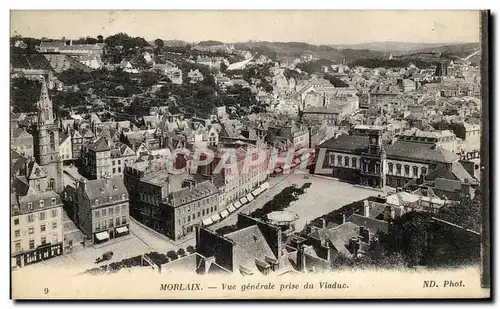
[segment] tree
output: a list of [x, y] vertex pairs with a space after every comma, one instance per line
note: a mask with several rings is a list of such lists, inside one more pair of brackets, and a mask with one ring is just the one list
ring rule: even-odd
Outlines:
[[187, 247], [186, 250], [189, 254], [191, 254], [195, 252], [195, 248], [194, 247], [190, 245], [190, 246]]
[[178, 255], [175, 251], [171, 250], [172, 251], [167, 252], [167, 257], [172, 261], [178, 259]]
[[180, 248], [177, 252], [178, 256], [182, 257], [182, 256], [186, 255], [186, 253], [184, 249], [182, 248]]
[[164, 42], [163, 40], [158, 38], [158, 40], [157, 38], [154, 42], [155, 46], [159, 48], [163, 48], [164, 46]]
[[40, 96], [41, 90], [41, 83], [36, 80], [30, 80], [23, 78], [15, 78], [11, 80], [11, 103], [13, 107], [13, 111], [17, 113], [26, 112], [33, 112], [37, 110], [36, 104]]
[[222, 73], [226, 72], [226, 71], [228, 67], [224, 62], [221, 62], [220, 66], [220, 70]]
[[97, 37], [98, 43], [103, 43], [104, 41], [104, 39], [102, 35], [98, 35]]

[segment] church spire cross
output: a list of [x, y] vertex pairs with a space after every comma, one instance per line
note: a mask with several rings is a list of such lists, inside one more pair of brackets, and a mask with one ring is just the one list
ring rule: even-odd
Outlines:
[[38, 119], [40, 123], [53, 123], [53, 109], [52, 102], [50, 99], [45, 78], [42, 78], [41, 81], [42, 84], [40, 98], [37, 104], [38, 106]]

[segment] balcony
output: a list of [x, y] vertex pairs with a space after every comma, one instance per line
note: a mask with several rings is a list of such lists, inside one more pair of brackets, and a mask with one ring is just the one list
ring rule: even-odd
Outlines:
[[359, 172], [363, 175], [370, 176], [382, 176], [383, 174], [381, 170], [377, 171], [373, 170], [366, 169], [368, 170], [362, 170]]

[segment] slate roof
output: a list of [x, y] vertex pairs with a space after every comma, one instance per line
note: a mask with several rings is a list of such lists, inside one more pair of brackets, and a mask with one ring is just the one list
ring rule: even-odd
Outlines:
[[209, 196], [218, 192], [217, 188], [215, 186], [211, 181], [207, 180], [208, 181], [201, 182], [190, 188], [189, 187], [185, 187], [171, 193], [169, 196], [171, 199], [171, 204], [173, 207], [177, 207]]
[[92, 205], [95, 206], [95, 200], [98, 199], [100, 204], [104, 204], [112, 201], [123, 200], [122, 195], [125, 194], [125, 200], [128, 200], [128, 193], [125, 187], [122, 177], [116, 176], [108, 179], [104, 179], [88, 180], [85, 184], [85, 188], [84, 190]]
[[351, 222], [357, 225], [358, 226], [364, 226], [369, 229], [371, 233], [376, 233], [377, 231], [381, 231], [386, 232], [388, 228], [388, 222], [368, 217], [365, 217], [361, 215], [357, 214], [353, 214], [347, 218], [345, 222]]
[[97, 152], [105, 151], [109, 151], [110, 149], [110, 148], [107, 141], [105, 137], [100, 137], [95, 141], [91, 147], [91, 149]]
[[328, 140], [317, 146], [319, 148], [326, 148], [341, 152], [353, 153], [360, 154], [365, 150], [369, 143], [369, 136], [345, 135], [340, 135], [336, 138], [332, 138]]
[[258, 271], [257, 263], [265, 262], [265, 256], [276, 259], [276, 257], [266, 241], [262, 233], [256, 224], [243, 229], [224, 235], [224, 237], [234, 241], [233, 254], [233, 269], [238, 269], [240, 265], [254, 272]]

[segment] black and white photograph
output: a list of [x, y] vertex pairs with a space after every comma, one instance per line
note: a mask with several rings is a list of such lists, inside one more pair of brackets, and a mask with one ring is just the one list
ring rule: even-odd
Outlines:
[[95, 11], [87, 10], [11, 10], [10, 15], [10, 237], [11, 299], [223, 299], [490, 298], [490, 170], [489, 166], [488, 11], [462, 11], [208, 10]]

